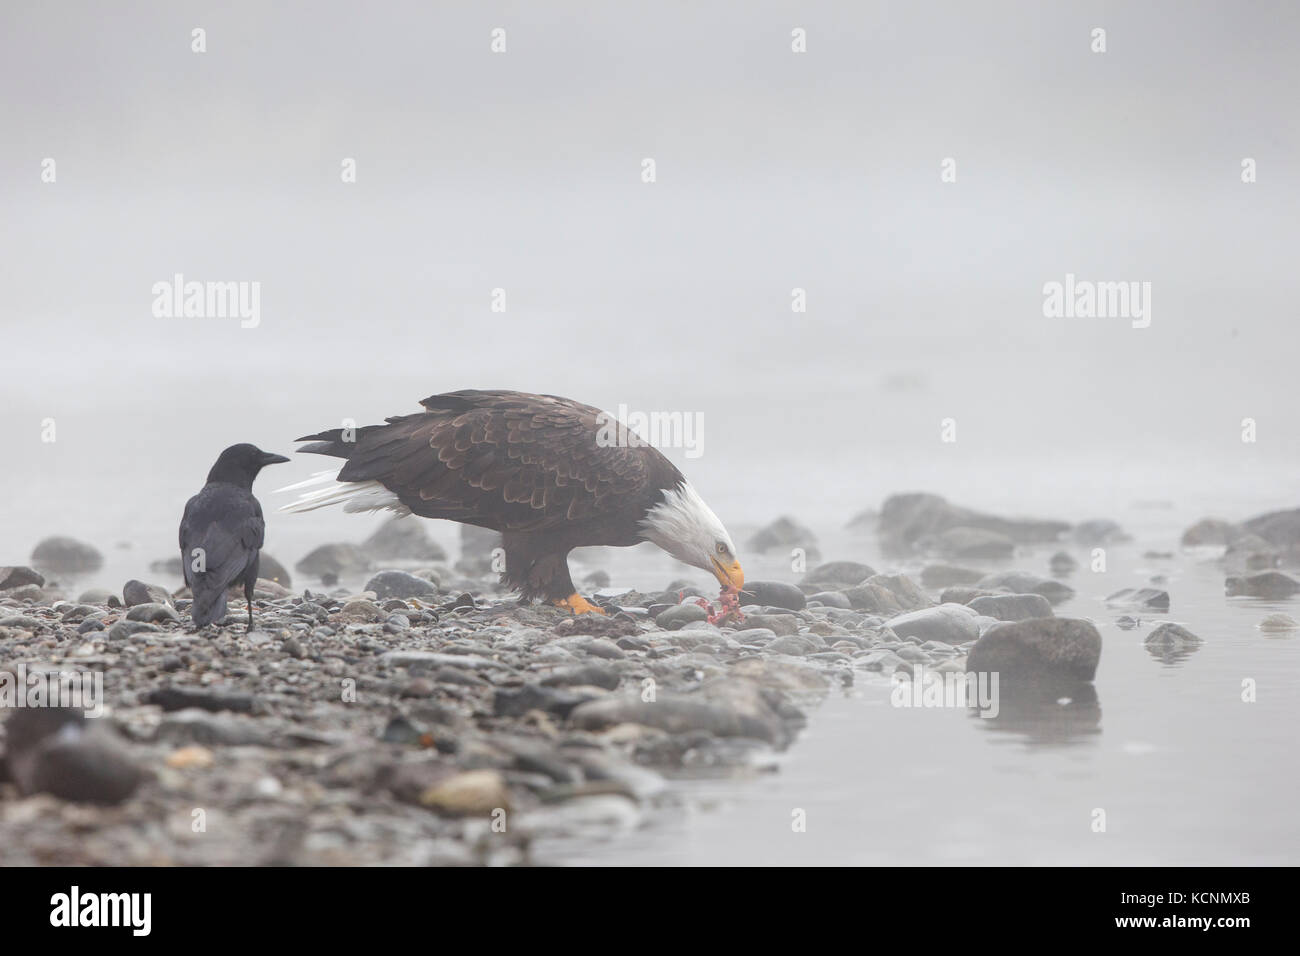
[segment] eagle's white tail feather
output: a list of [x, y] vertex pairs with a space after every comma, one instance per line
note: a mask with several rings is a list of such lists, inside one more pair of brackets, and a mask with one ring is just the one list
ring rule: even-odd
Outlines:
[[322, 471], [303, 481], [277, 490], [278, 493], [322, 486], [302, 493], [297, 500], [281, 507], [278, 511], [289, 513], [301, 513], [324, 507], [340, 505], [345, 512], [363, 512], [383, 510], [391, 510], [400, 515], [410, 514], [409, 510], [392, 492], [376, 481], [352, 482], [337, 482], [337, 471]]

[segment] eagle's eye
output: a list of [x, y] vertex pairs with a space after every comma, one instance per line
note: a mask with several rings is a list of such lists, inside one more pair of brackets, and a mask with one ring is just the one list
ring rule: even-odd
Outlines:
[[728, 551], [727, 545], [723, 542], [717, 542], [716, 549], [719, 554], [726, 554]]

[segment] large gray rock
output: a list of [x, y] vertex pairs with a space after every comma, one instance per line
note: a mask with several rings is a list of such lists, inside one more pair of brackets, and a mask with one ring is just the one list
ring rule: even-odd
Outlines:
[[1000, 594], [998, 595], [977, 597], [969, 601], [967, 605], [978, 613], [1002, 621], [1018, 621], [1036, 618], [1047, 618], [1055, 616], [1050, 603], [1043, 596], [1036, 594]]
[[1247, 520], [1241, 525], [1245, 531], [1259, 536], [1278, 548], [1289, 551], [1300, 551], [1300, 509], [1289, 509], [1262, 514]]
[[820, 554], [816, 537], [813, 532], [789, 516], [782, 516], [759, 530], [749, 539], [748, 548], [752, 551], [762, 553], [781, 551], [789, 552], [796, 548], [803, 549], [806, 559], [814, 561], [819, 560]]
[[804, 592], [797, 586], [782, 582], [760, 581], [749, 581], [739, 596], [742, 605], [759, 605], [784, 608], [797, 611], [805, 608], [807, 601]]
[[393, 561], [441, 562], [447, 559], [445, 551], [429, 537], [422, 521], [412, 516], [394, 518], [386, 522], [364, 541], [360, 548], [375, 562]]
[[1101, 635], [1089, 621], [1066, 618], [1045, 618], [998, 624], [985, 632], [967, 656], [967, 670], [973, 672], [998, 673], [1002, 679], [1027, 680], [1046, 678], [1081, 681], [1093, 681], [1101, 652]]
[[370, 560], [360, 548], [350, 543], [333, 543], [319, 546], [295, 564], [295, 569], [302, 574], [328, 582], [363, 574], [370, 570], [371, 566]]
[[1227, 596], [1245, 596], [1267, 598], [1287, 598], [1300, 591], [1300, 582], [1288, 575], [1277, 571], [1268, 571], [1256, 574], [1228, 577], [1224, 583]]
[[88, 544], [66, 536], [54, 536], [42, 540], [34, 549], [31, 557], [32, 563], [35, 568], [61, 574], [73, 575], [91, 573], [100, 569], [103, 564], [103, 556], [97, 549]]
[[882, 506], [879, 525], [879, 531], [883, 542], [892, 549], [911, 550], [919, 540], [928, 535], [937, 535], [954, 528], [962, 527], [987, 531], [1004, 536], [1019, 545], [1054, 541], [1070, 527], [1068, 523], [1033, 519], [1007, 519], [953, 505], [940, 496], [926, 493], [910, 493], [890, 496]]
[[1181, 543], [1182, 547], [1225, 547], [1242, 534], [1240, 526], [1222, 519], [1209, 517], [1202, 519], [1187, 529], [1182, 536]]
[[913, 638], [920, 642], [932, 640], [951, 645], [963, 644], [979, 637], [978, 613], [972, 609], [963, 605], [945, 604], [935, 607], [909, 612], [890, 619], [885, 624], [901, 638]]

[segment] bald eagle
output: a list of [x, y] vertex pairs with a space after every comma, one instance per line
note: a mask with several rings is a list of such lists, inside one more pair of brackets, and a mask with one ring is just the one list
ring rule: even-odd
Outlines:
[[385, 424], [351, 429], [336, 428], [296, 440], [309, 443], [298, 451], [346, 459], [338, 473], [324, 472], [287, 490], [313, 489], [280, 510], [297, 512], [339, 504], [346, 511], [387, 510], [466, 523], [500, 532], [505, 556], [504, 584], [519, 591], [524, 600], [541, 599], [579, 614], [600, 609], [576, 593], [566, 561], [571, 549], [588, 546], [630, 546], [649, 540], [679, 560], [712, 573], [729, 596], [743, 588], [744, 578], [734, 545], [724, 526], [680, 471], [658, 451], [604, 412], [567, 398], [503, 390], [461, 390], [422, 399], [423, 412], [387, 418]]

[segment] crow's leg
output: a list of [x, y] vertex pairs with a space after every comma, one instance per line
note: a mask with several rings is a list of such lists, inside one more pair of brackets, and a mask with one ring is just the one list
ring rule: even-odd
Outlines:
[[246, 633], [250, 633], [253, 629], [253, 602], [255, 579], [246, 579], [244, 587], [247, 605], [248, 615], [248, 621]]

